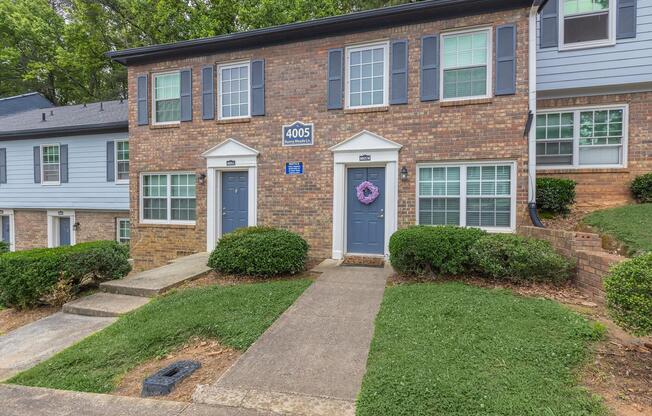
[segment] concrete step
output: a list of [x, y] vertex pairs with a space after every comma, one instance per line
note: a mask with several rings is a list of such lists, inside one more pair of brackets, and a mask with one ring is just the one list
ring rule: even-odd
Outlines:
[[207, 264], [209, 253], [199, 253], [193, 255], [180, 258], [164, 266], [138, 273], [123, 279], [101, 283], [100, 287], [103, 292], [133, 296], [150, 297], [156, 296], [172, 289], [186, 282], [199, 278], [211, 271]]
[[125, 314], [142, 306], [149, 302], [150, 298], [116, 294], [104, 293], [95, 293], [95, 294], [75, 300], [64, 305], [62, 309], [64, 313], [87, 316], [102, 317], [116, 317]]

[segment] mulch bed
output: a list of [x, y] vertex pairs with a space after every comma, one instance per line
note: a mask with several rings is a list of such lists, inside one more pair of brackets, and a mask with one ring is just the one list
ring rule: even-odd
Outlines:
[[383, 267], [385, 263], [384, 257], [372, 256], [345, 256], [345, 257], [341, 264], [345, 266], [353, 266], [376, 267]]

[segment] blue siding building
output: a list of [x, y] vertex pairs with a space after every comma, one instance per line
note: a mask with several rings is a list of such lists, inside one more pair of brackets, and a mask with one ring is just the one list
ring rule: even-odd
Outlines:
[[43, 110], [31, 110], [0, 118], [0, 214], [3, 226], [0, 237], [14, 249], [64, 245], [101, 239], [117, 239], [126, 243], [129, 238], [129, 147], [127, 127], [127, 102], [110, 102], [61, 107]]

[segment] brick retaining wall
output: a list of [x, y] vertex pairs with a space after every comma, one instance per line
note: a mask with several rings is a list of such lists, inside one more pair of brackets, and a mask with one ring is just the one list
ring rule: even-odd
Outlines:
[[576, 270], [575, 281], [579, 289], [599, 303], [604, 303], [604, 290], [602, 282], [611, 267], [615, 264], [625, 260], [625, 257], [605, 252], [602, 247], [600, 235], [594, 233], [578, 232], [527, 226], [518, 228], [518, 233], [524, 236], [548, 241], [559, 253], [576, 261]]

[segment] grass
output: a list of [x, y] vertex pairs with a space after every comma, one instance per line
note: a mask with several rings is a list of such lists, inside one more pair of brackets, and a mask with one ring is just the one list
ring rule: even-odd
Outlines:
[[450, 415], [577, 416], [606, 414], [600, 400], [577, 385], [577, 372], [589, 355], [588, 344], [602, 336], [604, 329], [592, 325], [584, 318], [552, 301], [541, 299], [518, 297], [505, 290], [491, 290], [468, 286], [460, 283], [402, 285], [388, 288], [378, 317], [362, 388], [358, 398], [357, 416], [398, 415]]
[[224, 345], [245, 351], [310, 284], [308, 279], [237, 285], [224, 287], [216, 286], [178, 291], [158, 299], [131, 313], [122, 317], [114, 324], [56, 355], [50, 359], [12, 378], [9, 382], [18, 384], [88, 392], [106, 393], [112, 391], [118, 383], [121, 376], [139, 364], [151, 359], [165, 355], [194, 336], [217, 339]]
[[588, 214], [582, 221], [587, 224], [595, 228], [604, 234], [608, 234], [620, 242], [626, 247], [630, 254], [635, 254], [647, 251], [652, 251], [652, 214], [652, 203], [645, 204], [631, 205], [615, 208], [597, 211]]

